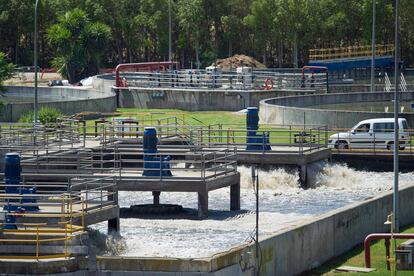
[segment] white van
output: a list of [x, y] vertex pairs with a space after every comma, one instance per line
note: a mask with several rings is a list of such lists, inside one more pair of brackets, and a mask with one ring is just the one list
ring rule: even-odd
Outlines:
[[[372, 119], [361, 121], [348, 132], [342, 132], [334, 134], [329, 137], [328, 146], [331, 148], [341, 149], [358, 148], [375, 148], [382, 149], [384, 148], [392, 150], [394, 145], [394, 118], [379, 118], [377, 119]], [[402, 118], [398, 118], [399, 126], [399, 133], [400, 149], [403, 149], [410, 144], [410, 136], [408, 130], [408, 125], [406, 119]]]

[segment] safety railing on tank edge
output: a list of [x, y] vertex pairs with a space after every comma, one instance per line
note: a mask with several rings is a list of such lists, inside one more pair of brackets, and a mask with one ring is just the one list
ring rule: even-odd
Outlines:
[[[91, 172], [93, 169], [93, 153], [92, 155], [93, 149], [84, 148], [63, 150], [58, 148], [49, 148], [46, 150], [34, 150], [29, 153], [21, 151], [22, 157], [21, 164], [26, 172], [37, 172], [48, 171], [49, 173], [70, 172], [82, 174]], [[16, 153], [20, 150], [15, 149]]]
[[[237, 171], [237, 150], [234, 148], [211, 150], [203, 150], [188, 152], [188, 150], [182, 151], [171, 151], [171, 149], [164, 149], [160, 148], [158, 153], [153, 154], [145, 153], [141, 148], [131, 147], [127, 148], [116, 145], [105, 148], [108, 150], [112, 149], [114, 155], [113, 166], [102, 167], [99, 173], [103, 175], [116, 173], [118, 179], [130, 178], [148, 180], [176, 181], [195, 180], [204, 181], [212, 178], [234, 173]], [[143, 156], [158, 158], [151, 160], [145, 160]], [[173, 156], [173, 158], [167, 161], [166, 156]], [[171, 172], [173, 176], [167, 176], [167, 172]], [[144, 171], [151, 172], [144, 176]], [[155, 164], [154, 168], [151, 164]]]
[[[371, 56], [372, 52], [372, 45], [364, 45], [360, 46], [354, 46], [333, 48], [311, 49], [309, 51], [309, 60], [324, 60], [344, 58], [360, 57], [367, 56]], [[394, 44], [387, 44], [383, 45], [379, 44], [376, 47], [376, 56], [394, 56]]]
[[[0, 244], [26, 245], [35, 244], [34, 252], [30, 253], [28, 252], [12, 254], [9, 252], [2, 252], [1, 258], [8, 259], [36, 259], [34, 260], [57, 258], [69, 258], [72, 254], [68, 249], [70, 240], [84, 233], [84, 216], [85, 218], [83, 199], [75, 198], [71, 195], [65, 193], [60, 195], [39, 195], [33, 194], [27, 195], [5, 194], [0, 194], [0, 203], [3, 204], [6, 202], [8, 206], [18, 205], [21, 208], [35, 205], [41, 208], [56, 208], [61, 211], [50, 212], [46, 211], [40, 212], [9, 212], [5, 213], [5, 217], [12, 216], [17, 219], [22, 220], [30, 218], [32, 222], [5, 221], [0, 223]], [[40, 246], [45, 243], [55, 243], [60, 241], [64, 244], [55, 247], [64, 251], [57, 253], [42, 253]], [[34, 198], [37, 202], [28, 204], [21, 201]], [[78, 200], [81, 205], [77, 208], [73, 208], [74, 200]], [[74, 224], [73, 219], [80, 216], [80, 225]], [[54, 217], [58, 221], [51, 221]]]
[[[376, 129], [373, 131], [364, 132], [354, 131], [348, 129], [338, 128], [334, 128], [329, 131], [328, 146], [331, 150], [333, 154], [339, 155], [343, 154], [344, 155], [365, 155], [370, 156], [383, 155], [393, 155], [394, 149], [394, 133], [393, 129]], [[399, 148], [399, 155], [404, 156], [409, 156], [414, 154], [413, 142], [414, 134], [414, 129], [409, 129], [402, 131], [400, 129]]]
[[108, 206], [114, 206], [118, 205], [118, 201], [117, 176], [98, 177], [89, 176], [85, 177], [71, 178], [69, 188], [70, 193], [84, 200], [85, 213], [98, 209], [102, 209]]
[[120, 142], [134, 141], [132, 142], [142, 141], [144, 131], [146, 127], [155, 127], [157, 130], [157, 137], [160, 143], [167, 142], [171, 142], [174, 138], [178, 139], [182, 138], [181, 140], [184, 142], [190, 140], [190, 135], [192, 130], [197, 129], [209, 126], [189, 125], [177, 124], [174, 120], [172, 123], [168, 123], [156, 125], [152, 124], [145, 124], [135, 125], [131, 126], [120, 123], [110, 123], [101, 125], [101, 135], [100, 133], [101, 140], [101, 144], [112, 144]]
[[[220, 124], [216, 127], [202, 128], [194, 130], [195, 134], [189, 136], [198, 138], [192, 142], [199, 147], [215, 148], [226, 147], [237, 147], [239, 151], [245, 149], [248, 145], [253, 146], [257, 146], [263, 149], [263, 153], [267, 152], [290, 153], [298, 152], [300, 154], [324, 148], [327, 148], [327, 135], [328, 131], [326, 126], [302, 126], [296, 125], [284, 126], [268, 125], [262, 126], [260, 130], [254, 131], [255, 135], [252, 134], [252, 130], [247, 130], [236, 125], [224, 125]], [[256, 142], [247, 142], [248, 138], [257, 138]], [[273, 148], [270, 150], [264, 150], [268, 147]], [[258, 138], [263, 136], [263, 140]]]
[[269, 71], [254, 71], [248, 74], [239, 74], [230, 71], [213, 73], [202, 70], [182, 70], [184, 71], [150, 72], [141, 72], [124, 74], [125, 83], [120, 86], [115, 86], [116, 90], [140, 88], [154, 89], [152, 93], [152, 98], [165, 98], [165, 92], [161, 89], [182, 89], [219, 90], [262, 90], [285, 89], [314, 89], [319, 88], [324, 90], [327, 85], [325, 73], [307, 73], [304, 75], [301, 73], [293, 73], [289, 72], [285, 73]]
[[[36, 195], [32, 195], [34, 200], [38, 197], [44, 198], [44, 195], [50, 196], [52, 195], [59, 196], [62, 194], [67, 194], [77, 200], [73, 200], [73, 205], [82, 205], [83, 212], [87, 213], [96, 209], [102, 209], [108, 206], [114, 206], [118, 204], [118, 198], [117, 193], [116, 180], [116, 176], [98, 177], [91, 175], [85, 175], [83, 176], [74, 174], [76, 175], [67, 175], [67, 181], [54, 182], [40, 181], [34, 181], [26, 182], [24, 179], [19, 185], [20, 189], [36, 187], [37, 189]], [[5, 187], [7, 186], [4, 182], [0, 182], [0, 193], [5, 193]], [[24, 195], [24, 198], [31, 199], [30, 195]], [[53, 175], [57, 178], [62, 176], [57, 175]], [[23, 179], [28, 175], [22, 175]], [[48, 204], [44, 204], [41, 206], [48, 206]]]
[[76, 144], [81, 142], [80, 129], [81, 127], [69, 124], [65, 121], [60, 123], [53, 123], [45, 125], [38, 124], [35, 128], [33, 124], [21, 123], [0, 123], [0, 147], [33, 147], [44, 148], [49, 146], [72, 147]]

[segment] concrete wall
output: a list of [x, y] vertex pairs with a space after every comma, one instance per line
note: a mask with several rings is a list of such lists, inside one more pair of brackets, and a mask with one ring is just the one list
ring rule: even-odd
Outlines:
[[[278, 234], [261, 242], [262, 251], [268, 252], [268, 257], [264, 265], [264, 275], [295, 275], [318, 266], [333, 257], [338, 256], [354, 247], [356, 245], [362, 243], [364, 239], [369, 233], [389, 231], [389, 226], [383, 224], [387, 216], [392, 210], [392, 193], [390, 192], [378, 197], [361, 203], [356, 203], [322, 216], [317, 221], [308, 223], [284, 233]], [[414, 187], [404, 188], [400, 193], [400, 221], [401, 225], [406, 225], [414, 222]]]
[[[51, 107], [58, 109], [63, 113], [68, 115], [84, 111], [95, 112], [112, 112], [116, 111], [116, 98], [113, 93], [84, 87], [38, 87], [38, 95], [39, 99], [49, 99], [48, 101], [39, 103], [39, 108], [44, 106]], [[8, 121], [14, 122], [18, 120], [22, 114], [26, 114], [28, 111], [33, 110], [34, 103], [13, 103], [0, 106], [0, 121]], [[34, 91], [33, 87], [10, 86], [6, 86], [7, 91], [4, 93], [11, 96], [34, 97]]]
[[[331, 84], [333, 85], [329, 85], [329, 93], [342, 93], [361, 92], [370, 92], [370, 88], [371, 88], [370, 84]], [[376, 85], [376, 91], [384, 91], [384, 85]]]
[[240, 90], [233, 90], [229, 91], [223, 90], [217, 90], [197, 89], [199, 90], [183, 89], [136, 88], [132, 89], [122, 89], [119, 93], [119, 106], [127, 108], [173, 108], [191, 111], [212, 110], [237, 111], [250, 106], [259, 106], [259, 102], [264, 99], [277, 96], [298, 95], [315, 92], [312, 90], [287, 90], [281, 91], [273, 90], [269, 91], [259, 90], [252, 91]]
[[[375, 92], [377, 93], [349, 93], [333, 94], [313, 95], [282, 97], [264, 100], [260, 102], [260, 115], [261, 123], [286, 124], [310, 124], [327, 125], [332, 128], [348, 128], [353, 126], [360, 121], [366, 119], [388, 117], [393, 117], [393, 113], [377, 112], [349, 111], [342, 111], [305, 108], [308, 106], [322, 105], [327, 104], [364, 102], [385, 101], [391, 101], [393, 98], [393, 93]], [[404, 113], [399, 116], [406, 118], [410, 127], [414, 127], [414, 113]], [[414, 93], [410, 92], [400, 94], [400, 100], [409, 101], [414, 99]]]

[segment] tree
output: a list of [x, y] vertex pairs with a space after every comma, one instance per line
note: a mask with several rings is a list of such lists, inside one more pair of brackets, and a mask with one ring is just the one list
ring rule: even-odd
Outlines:
[[276, 23], [276, 16], [277, 8], [274, 0], [256, 0], [252, 2], [250, 14], [246, 16], [244, 20], [249, 27], [253, 30], [254, 35], [255, 45], [259, 45], [259, 50], [263, 56], [263, 63], [266, 64], [267, 63], [266, 59], [268, 46], [273, 37], [275, 37], [278, 29], [280, 29]]
[[168, 0], [141, 0], [139, 14], [134, 19], [136, 27], [134, 31], [140, 35], [140, 39], [144, 47], [144, 55], [148, 61], [152, 61], [162, 59], [167, 59], [168, 55]]
[[2, 87], [3, 82], [11, 77], [12, 77], [15, 66], [7, 61], [7, 55], [2, 52], [0, 52], [0, 91], [3, 91], [4, 89], [3, 85]]
[[60, 73], [69, 80], [70, 83], [74, 83], [86, 77], [99, 73], [99, 66], [100, 58], [104, 50], [105, 45], [110, 37], [110, 28], [105, 24], [98, 22], [91, 22], [85, 12], [79, 9], [75, 9], [68, 12], [59, 19], [59, 23], [52, 25], [47, 32], [48, 43], [55, 49], [56, 55], [52, 62], [53, 67], [57, 68]]
[[201, 67], [200, 66], [200, 44], [203, 26], [203, 4], [202, 0], [178, 0], [178, 11], [179, 25], [181, 29], [184, 33], [189, 43], [193, 45], [195, 51], [197, 68]]

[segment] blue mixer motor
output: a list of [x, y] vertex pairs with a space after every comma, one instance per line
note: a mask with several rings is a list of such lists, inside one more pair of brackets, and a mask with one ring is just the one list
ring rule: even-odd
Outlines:
[[[20, 155], [17, 153], [7, 153], [5, 156], [5, 170], [4, 168], [5, 176], [5, 192], [8, 194], [14, 194], [25, 195], [23, 194], [32, 195], [38, 191], [36, 187], [29, 188], [20, 186], [21, 176], [21, 172]], [[3, 209], [7, 211], [17, 211], [21, 209], [28, 211], [37, 211], [39, 210], [36, 199], [28, 197], [23, 197], [20, 199], [15, 199], [11, 198], [8, 202], [13, 204], [5, 205]], [[19, 204], [28, 204], [23, 206], [19, 206]]]
[[247, 110], [246, 120], [247, 134], [247, 144], [246, 151], [266, 151], [271, 150], [269, 143], [269, 134], [258, 134], [255, 132], [259, 129], [258, 122], [259, 122], [258, 109], [255, 107], [248, 107]]
[[146, 127], [144, 130], [143, 146], [144, 152], [144, 167], [143, 176], [172, 176], [170, 169], [170, 162], [171, 158], [170, 156], [162, 157], [156, 157], [157, 151], [157, 142], [158, 142], [156, 129], [152, 127]]

